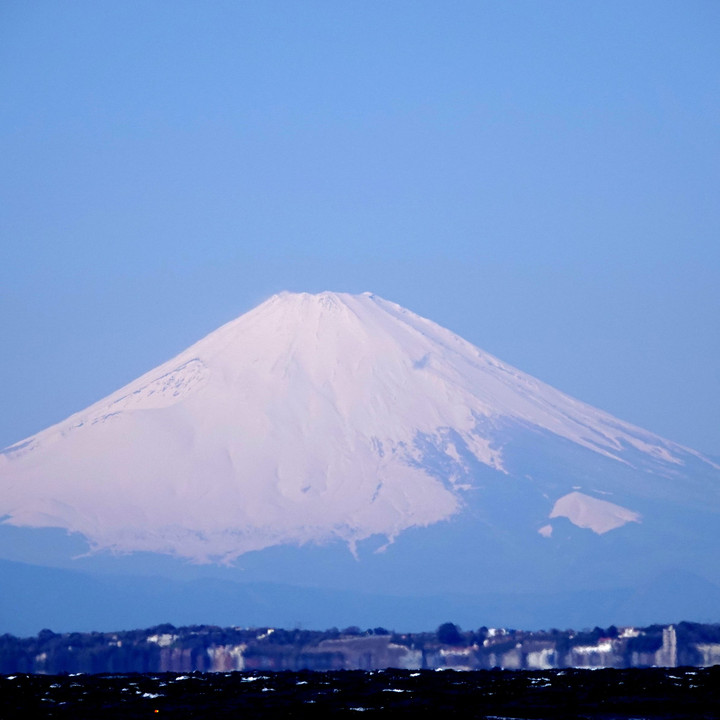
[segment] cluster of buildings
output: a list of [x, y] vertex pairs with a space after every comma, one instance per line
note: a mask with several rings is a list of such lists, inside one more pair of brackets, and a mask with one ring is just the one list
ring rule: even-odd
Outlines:
[[[499, 668], [509, 670], [542, 670], [564, 668], [676, 667], [680, 665], [708, 666], [720, 663], [720, 642], [691, 642], [682, 636], [679, 643], [677, 626], [669, 626], [641, 629], [626, 627], [605, 636], [593, 630], [589, 633], [557, 632], [521, 632], [503, 629], [488, 629], [484, 638], [475, 633], [460, 634], [460, 642], [453, 644], [443, 643], [426, 635], [370, 635], [324, 639], [311, 648], [304, 648], [300, 665], [312, 669], [354, 669], [367, 670], [391, 667], [406, 669], [449, 669], [463, 671]], [[257, 648], [243, 656], [243, 670], [284, 669], [284, 658], [263, 648]]]
[[534, 632], [487, 628], [464, 632], [448, 622], [435, 632], [399, 634], [379, 628], [363, 631], [357, 629], [313, 631], [273, 629], [221, 628], [206, 625], [175, 629], [172, 625], [118, 633], [81, 633], [57, 634], [45, 629], [35, 638], [18, 638], [8, 635], [0, 636], [0, 673], [44, 673], [195, 672], [334, 670], [372, 670], [390, 668], [470, 671], [497, 668], [509, 670], [547, 670], [561, 668], [607, 668], [705, 666], [720, 664], [720, 626], [689, 623], [641, 628], [597, 628], [580, 632], [551, 630]]

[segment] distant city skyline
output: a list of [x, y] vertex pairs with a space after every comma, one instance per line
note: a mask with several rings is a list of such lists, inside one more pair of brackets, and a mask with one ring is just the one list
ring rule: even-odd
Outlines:
[[720, 457], [720, 133], [716, 130], [720, 103], [720, 5], [713, 2], [414, 2], [110, 3], [6, 2], [0, 12], [0, 146], [5, 170], [0, 181], [0, 307], [2, 322], [0, 448], [22, 440], [109, 394], [280, 290], [375, 292], [461, 335], [484, 350], [574, 397], [691, 448]]

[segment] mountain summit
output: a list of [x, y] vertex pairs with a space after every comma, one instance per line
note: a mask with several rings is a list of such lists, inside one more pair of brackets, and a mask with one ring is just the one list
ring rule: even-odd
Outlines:
[[[482, 570], [485, 579], [509, 590], [507, 562], [554, 579], [587, 562], [605, 547], [604, 572], [617, 562], [617, 577], [634, 575], [626, 561], [636, 553], [656, 569], [689, 564], [708, 577], [711, 556], [718, 548], [718, 532], [676, 545], [688, 528], [712, 527], [720, 506], [720, 469], [709, 458], [592, 408], [507, 365], [436, 324], [374, 294], [281, 293], [214, 332], [170, 360], [97, 403], [0, 454], [0, 518], [14, 527], [59, 528], [84, 537], [92, 551], [163, 553], [200, 562], [225, 562], [275, 547], [325, 547], [341, 541], [362, 563], [372, 544], [370, 566], [381, 561], [402, 568], [402, 558], [427, 553], [430, 544], [440, 563], [453, 564], [436, 549], [446, 543], [453, 558], [487, 556], [504, 559]], [[574, 548], [563, 566], [562, 542]], [[690, 560], [695, 545], [706, 548]]]

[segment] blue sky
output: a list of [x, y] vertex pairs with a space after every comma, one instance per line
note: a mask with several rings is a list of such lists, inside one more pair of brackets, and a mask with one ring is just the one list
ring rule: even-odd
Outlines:
[[53, 2], [5, 0], [0, 7], [0, 307], [3, 351], [0, 355], [0, 447], [19, 440], [96, 401], [279, 290], [374, 292], [429, 317], [510, 363], [591, 404], [689, 446], [720, 456], [720, 2], [588, 2], [260, 1]]

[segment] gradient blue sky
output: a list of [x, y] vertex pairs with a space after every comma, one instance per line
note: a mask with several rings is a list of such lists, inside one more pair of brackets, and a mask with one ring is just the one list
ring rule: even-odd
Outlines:
[[395, 0], [133, 2], [4, 0], [0, 6], [0, 313], [0, 447], [15, 442], [91, 404], [279, 290], [376, 292], [448, 327], [489, 352], [576, 397], [684, 444], [720, 456], [720, 3], [713, 1], [486, 2]]

